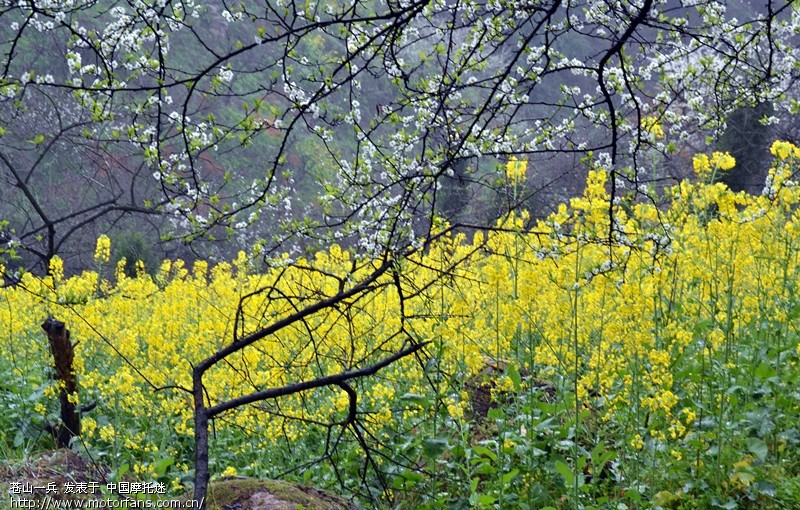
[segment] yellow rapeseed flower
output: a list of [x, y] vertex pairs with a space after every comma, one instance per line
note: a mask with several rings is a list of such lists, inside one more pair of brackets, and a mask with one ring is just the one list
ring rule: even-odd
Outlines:
[[800, 148], [789, 142], [776, 140], [771, 146], [770, 152], [780, 160], [787, 160], [789, 157], [800, 158]]
[[524, 160], [519, 160], [513, 155], [508, 162], [506, 166], [506, 176], [508, 180], [514, 182], [521, 181], [526, 175], [528, 161]]
[[641, 128], [646, 132], [652, 135], [654, 139], [658, 140], [664, 138], [665, 134], [661, 122], [656, 117], [652, 116], [648, 116], [641, 119]]
[[693, 169], [696, 175], [703, 181], [708, 181], [716, 172], [727, 171], [735, 167], [736, 162], [734, 157], [727, 152], [719, 152], [715, 151], [710, 158], [705, 154], [698, 154], [693, 157]]
[[713, 152], [711, 159], [711, 166], [717, 169], [722, 171], [726, 171], [730, 170], [735, 167], [736, 161], [734, 157], [727, 152]]
[[115, 438], [116, 434], [114, 426], [110, 424], [108, 424], [99, 429], [99, 434], [101, 439], [108, 442], [113, 442]]
[[89, 417], [83, 417], [81, 424], [82, 424], [82, 430], [83, 434], [87, 437], [92, 437], [94, 433], [97, 428], [97, 423], [93, 418]]
[[62, 281], [64, 277], [64, 267], [62, 259], [56, 255], [51, 258], [49, 265], [49, 274], [52, 278], [54, 283], [58, 283]]
[[110, 261], [111, 253], [111, 242], [107, 235], [101, 235], [97, 240], [96, 244], [96, 248], [94, 256], [95, 261], [101, 264], [107, 263]]
[[446, 405], [447, 409], [449, 415], [456, 420], [460, 420], [464, 417], [465, 411], [465, 404], [452, 397], [448, 397]]
[[705, 154], [698, 154], [693, 157], [693, 169], [695, 173], [698, 177], [704, 178], [711, 174], [711, 167], [708, 156]]

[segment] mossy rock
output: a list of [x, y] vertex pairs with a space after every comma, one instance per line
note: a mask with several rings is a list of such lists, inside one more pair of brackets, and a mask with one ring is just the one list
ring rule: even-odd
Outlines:
[[[206, 510], [360, 510], [357, 506], [343, 498], [315, 488], [289, 482], [272, 480], [244, 479], [237, 478], [212, 482], [206, 501]], [[74, 452], [67, 449], [61, 449], [51, 452], [44, 452], [23, 460], [0, 463], [0, 495], [8, 495], [12, 483], [23, 483], [33, 487], [42, 487], [22, 496], [38, 503], [47, 498], [54, 500], [77, 500], [104, 499], [109, 497], [99, 490], [94, 494], [65, 494], [60, 490], [68, 483], [78, 483], [101, 482], [107, 478], [109, 472], [88, 462]], [[57, 484], [60, 494], [45, 493], [44, 487], [51, 482]], [[187, 495], [184, 500], [191, 498]], [[4, 508], [0, 502], [0, 509]]]
[[342, 498], [318, 489], [298, 484], [275, 480], [237, 479], [229, 479], [212, 483], [206, 501], [206, 510], [358, 510], [358, 507]]

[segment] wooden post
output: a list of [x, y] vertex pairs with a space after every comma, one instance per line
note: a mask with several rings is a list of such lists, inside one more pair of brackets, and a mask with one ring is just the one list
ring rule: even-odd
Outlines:
[[74, 347], [70, 340], [70, 334], [64, 323], [49, 316], [41, 326], [46, 333], [54, 360], [55, 377], [59, 384], [59, 395], [61, 411], [61, 422], [52, 431], [58, 447], [63, 448], [69, 447], [72, 437], [80, 435], [80, 414], [74, 403], [70, 401], [70, 395], [77, 395], [78, 390], [77, 379], [73, 366], [74, 356]]

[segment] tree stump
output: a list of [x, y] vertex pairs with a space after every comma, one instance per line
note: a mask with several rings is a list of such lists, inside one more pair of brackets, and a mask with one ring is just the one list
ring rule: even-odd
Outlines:
[[58, 381], [61, 423], [54, 427], [50, 427], [58, 448], [68, 448], [73, 437], [80, 434], [80, 414], [74, 402], [69, 399], [71, 395], [77, 396], [78, 388], [76, 375], [74, 371], [74, 346], [70, 340], [70, 334], [64, 323], [49, 316], [42, 325], [42, 329], [46, 332], [51, 352], [54, 358], [55, 378]]

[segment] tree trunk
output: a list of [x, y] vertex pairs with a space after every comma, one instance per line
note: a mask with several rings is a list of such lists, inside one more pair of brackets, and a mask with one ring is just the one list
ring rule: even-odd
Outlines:
[[204, 404], [202, 380], [203, 372], [195, 367], [193, 375], [194, 414], [195, 428], [194, 432], [195, 440], [195, 478], [194, 497], [195, 503], [200, 505], [200, 510], [205, 510], [205, 500], [210, 478], [209, 467], [209, 454], [208, 431], [209, 422], [208, 411]]
[[55, 375], [56, 380], [60, 382], [59, 394], [61, 413], [61, 423], [54, 428], [53, 433], [58, 448], [68, 448], [73, 437], [80, 435], [80, 414], [75, 405], [74, 401], [69, 400], [71, 395], [77, 396], [78, 389], [76, 376], [73, 365], [74, 357], [74, 347], [70, 340], [70, 334], [64, 323], [49, 316], [41, 326], [47, 335], [52, 355], [54, 359]]

